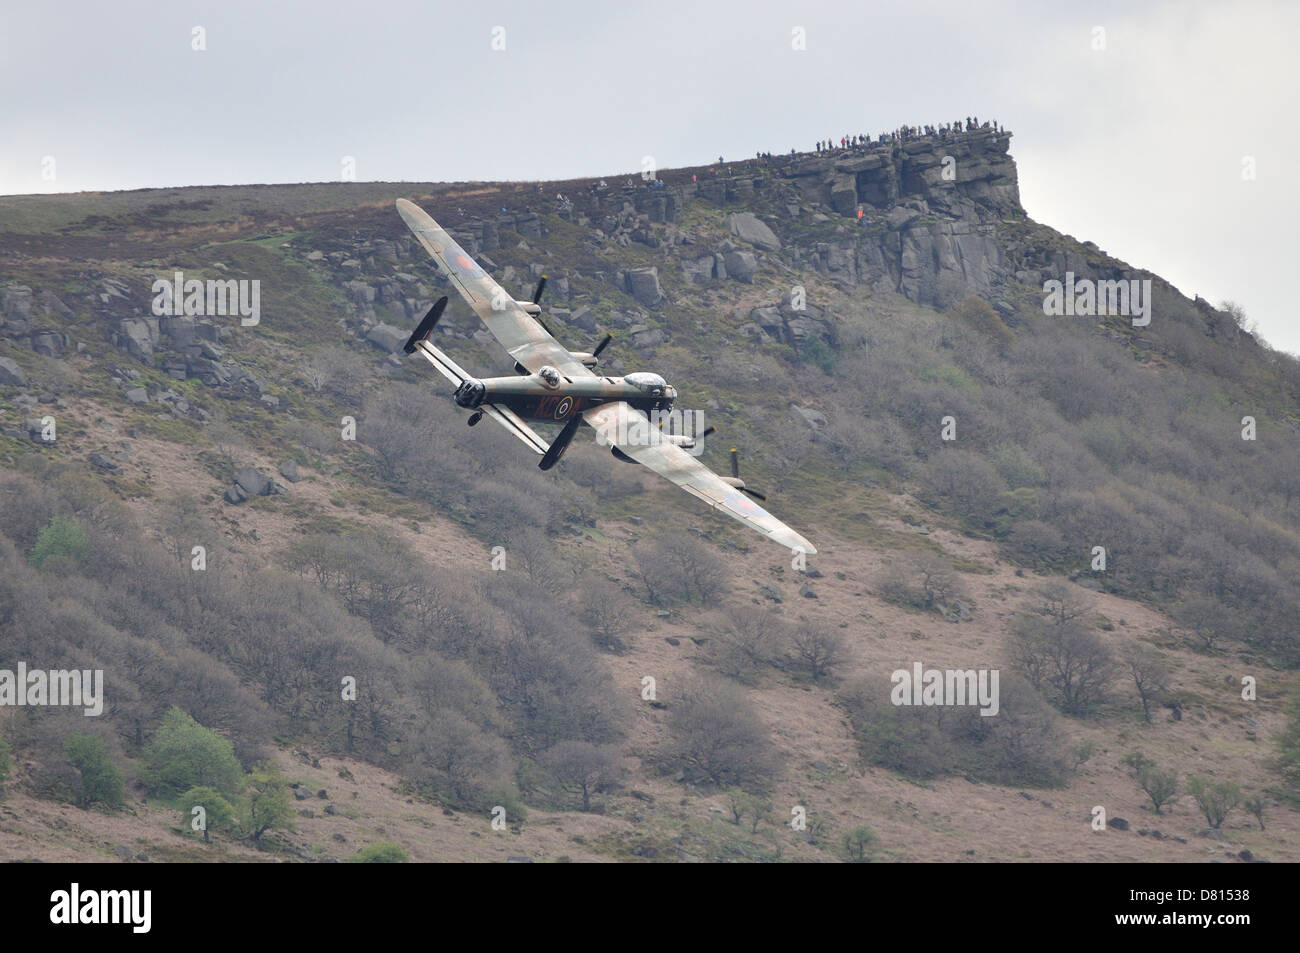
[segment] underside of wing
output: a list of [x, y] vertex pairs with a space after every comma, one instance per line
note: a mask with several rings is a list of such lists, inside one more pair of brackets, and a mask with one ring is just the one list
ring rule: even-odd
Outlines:
[[[520, 418], [506, 406], [488, 403], [484, 403], [477, 408], [500, 424], [539, 454], [544, 454], [549, 445]], [[458, 385], [469, 376], [446, 354], [426, 340], [420, 340], [414, 346], [451, 382]]]
[[426, 212], [405, 199], [397, 199], [397, 209], [408, 227], [435, 261], [440, 269], [514, 360], [534, 374], [543, 366], [550, 365], [570, 379], [595, 375], [558, 342], [467, 254], [461, 246]]
[[595, 429], [603, 442], [616, 446], [629, 457], [671, 481], [693, 495], [782, 545], [814, 555], [818, 551], [803, 537], [710, 470], [680, 447], [673, 444], [638, 439], [638, 434], [649, 434], [651, 425], [644, 414], [622, 401], [603, 404], [582, 413], [585, 421]]

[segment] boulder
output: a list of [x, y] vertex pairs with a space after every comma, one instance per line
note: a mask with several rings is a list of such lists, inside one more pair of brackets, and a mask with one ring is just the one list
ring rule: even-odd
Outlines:
[[236, 484], [233, 485], [224, 493], [223, 498], [228, 504], [237, 505], [243, 502], [248, 498], [248, 494]]
[[198, 340], [195, 317], [183, 315], [173, 315], [160, 317], [160, 334], [169, 339], [172, 346], [181, 349], [196, 344]]
[[758, 267], [755, 255], [751, 252], [735, 251], [728, 251], [724, 259], [727, 275], [732, 279], [746, 283], [752, 283], [754, 275]]
[[0, 286], [0, 325], [4, 325], [18, 331], [26, 331], [29, 326], [33, 300], [32, 288], [22, 285]]
[[729, 228], [732, 234], [744, 241], [762, 250], [775, 251], [782, 247], [780, 241], [770, 228], [751, 213], [731, 213], [728, 219]]
[[11, 358], [0, 358], [0, 386], [26, 386], [27, 379], [24, 371]]
[[65, 319], [70, 319], [74, 317], [73, 312], [55, 295], [47, 290], [40, 292], [38, 296], [41, 306], [46, 312]]
[[791, 408], [795, 415], [815, 431], [823, 429], [827, 425], [828, 421], [826, 417], [820, 412], [810, 408], [806, 408], [796, 405]]
[[648, 307], [655, 307], [663, 301], [663, 294], [660, 286], [657, 267], [652, 267], [646, 268], [638, 268], [627, 271], [625, 277], [625, 290], [635, 298], [642, 305]]
[[366, 340], [373, 345], [390, 354], [395, 354], [401, 352], [406, 341], [409, 337], [409, 333], [393, 326], [381, 323], [370, 329], [366, 336]]
[[125, 318], [120, 321], [116, 343], [118, 347], [125, 350], [135, 358], [145, 361], [151, 361], [157, 339], [157, 333], [147, 320], [142, 318]]
[[37, 329], [32, 332], [30, 340], [32, 350], [47, 357], [57, 358], [61, 357], [69, 342], [68, 335], [53, 329]]
[[115, 462], [104, 454], [99, 452], [89, 454], [88, 461], [97, 469], [104, 472], [113, 473], [118, 472], [119, 468]]
[[631, 346], [635, 348], [647, 348], [656, 346], [667, 340], [667, 336], [663, 330], [656, 328], [651, 328], [636, 326], [628, 330], [628, 339]]
[[139, 386], [138, 388], [132, 388], [126, 391], [125, 396], [129, 403], [136, 404], [144, 404], [149, 402], [147, 389]]
[[249, 495], [262, 496], [271, 493], [272, 480], [250, 467], [245, 467], [238, 472], [235, 478], [235, 484], [242, 489]]
[[282, 476], [291, 483], [297, 483], [301, 479], [296, 462], [293, 460], [288, 460], [281, 464], [279, 471]]
[[583, 306], [574, 312], [570, 320], [571, 324], [575, 327], [590, 333], [594, 333], [597, 327], [595, 317], [589, 307]]
[[783, 337], [784, 320], [777, 306], [755, 308], [750, 312], [750, 319], [766, 333], [779, 338]]

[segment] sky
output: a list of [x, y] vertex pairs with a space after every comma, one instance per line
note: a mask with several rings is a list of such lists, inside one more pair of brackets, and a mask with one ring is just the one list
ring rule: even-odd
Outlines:
[[403, 0], [345, 4], [276, 2], [48, 2], [11, 5], [0, 17], [0, 194], [341, 180], [350, 172], [359, 181], [543, 180], [639, 172], [648, 156], [658, 169], [812, 146], [817, 139], [962, 118], [995, 119], [1012, 132], [1023, 203], [1031, 217], [1169, 280], [1186, 294], [1240, 303], [1270, 345], [1300, 354], [1300, 324], [1291, 291], [1300, 179], [1289, 165], [1300, 152], [1300, 74], [1289, 46], [1300, 32], [1300, 4], [1278, 0], [1159, 3], [998, 2], [705, 0], [623, 4], [592, 0], [510, 3]]

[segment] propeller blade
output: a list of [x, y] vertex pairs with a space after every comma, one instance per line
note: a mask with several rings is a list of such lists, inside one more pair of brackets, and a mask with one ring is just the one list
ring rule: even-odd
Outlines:
[[701, 434], [701, 438], [706, 438], [712, 435], [717, 432], [715, 427], [710, 426]]
[[739, 478], [738, 450], [734, 447], [730, 449], [730, 460], [732, 476], [734, 478]]
[[767, 498], [763, 493], [746, 487], [741, 489], [742, 492], [760, 501], [766, 502]]
[[600, 354], [613, 339], [612, 333], [607, 332], [605, 336], [596, 346], [591, 353], [595, 357], [599, 357]]
[[536, 287], [532, 300], [534, 304], [539, 304], [545, 287], [547, 282], [547, 278], [544, 274], [540, 279]]
[[404, 346], [404, 351], [408, 354], [413, 353], [418, 343], [426, 339], [432, 331], [439, 320], [448, 303], [448, 296], [443, 296], [436, 301], [413, 332]]

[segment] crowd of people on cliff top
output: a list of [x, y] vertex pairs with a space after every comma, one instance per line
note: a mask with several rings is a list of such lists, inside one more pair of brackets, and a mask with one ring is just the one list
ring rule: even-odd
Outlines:
[[[981, 124], [977, 116], [938, 125], [902, 126], [893, 131], [880, 134], [873, 142], [880, 143], [908, 141], [925, 137], [937, 137], [944, 139], [956, 136], [962, 133], [990, 129], [1001, 134], [1003, 130], [996, 121], [986, 121]], [[873, 144], [872, 136], [865, 134], [841, 136], [838, 141], [832, 139], [820, 140], [816, 143], [815, 152], [821, 153], [858, 148]], [[760, 159], [765, 154], [759, 153]]]

